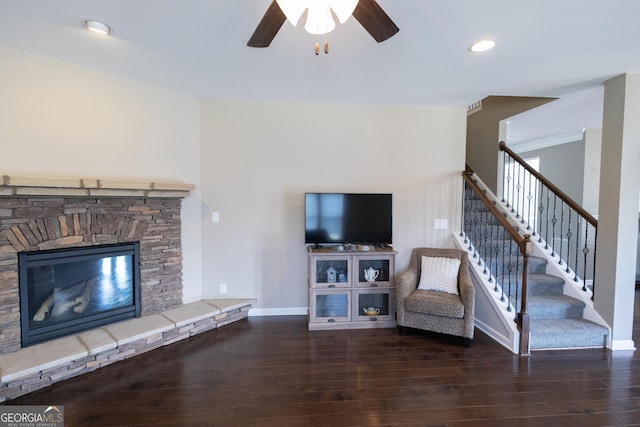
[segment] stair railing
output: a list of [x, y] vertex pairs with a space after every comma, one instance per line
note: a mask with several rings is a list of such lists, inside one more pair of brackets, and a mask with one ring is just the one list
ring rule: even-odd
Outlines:
[[598, 221], [583, 208], [537, 171], [501, 141], [498, 149], [503, 152], [504, 170], [502, 201], [520, 221], [521, 225], [554, 257], [567, 274], [571, 276], [574, 282], [582, 282], [582, 292], [592, 291], [591, 300], [595, 297], [595, 270], [597, 229]]
[[487, 196], [474, 179], [474, 172], [468, 167], [463, 173], [464, 185], [464, 194], [462, 218], [462, 230], [460, 234], [468, 248], [472, 262], [476, 262], [482, 269], [489, 282], [494, 284], [494, 291], [501, 293], [500, 298], [506, 305], [507, 312], [512, 313], [520, 334], [519, 353], [523, 356], [530, 356], [530, 320], [527, 308], [528, 283], [528, 258], [532, 251], [532, 245], [529, 234], [521, 235]]

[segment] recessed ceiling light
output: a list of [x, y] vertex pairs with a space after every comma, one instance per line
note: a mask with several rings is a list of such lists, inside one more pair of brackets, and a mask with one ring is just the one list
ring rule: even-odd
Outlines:
[[492, 40], [480, 40], [469, 47], [469, 51], [476, 53], [483, 52], [491, 49], [495, 46], [495, 42]]
[[93, 20], [84, 20], [83, 23], [86, 28], [91, 31], [94, 32], [102, 34], [109, 34], [113, 31], [112, 30], [109, 26], [99, 21]]

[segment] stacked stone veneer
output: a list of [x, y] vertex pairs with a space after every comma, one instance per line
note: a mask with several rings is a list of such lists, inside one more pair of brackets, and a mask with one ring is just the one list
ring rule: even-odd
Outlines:
[[77, 198], [51, 197], [0, 197], [0, 354], [13, 352], [21, 349], [18, 269], [17, 252], [135, 241], [140, 241], [140, 261], [141, 309], [142, 316], [163, 312], [182, 303], [182, 276], [181, 222], [180, 218], [181, 198], [85, 197]]

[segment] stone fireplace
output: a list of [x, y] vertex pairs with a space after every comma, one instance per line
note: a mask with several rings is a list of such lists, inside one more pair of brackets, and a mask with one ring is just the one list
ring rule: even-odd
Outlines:
[[182, 304], [181, 199], [187, 196], [194, 186], [184, 184], [169, 184], [77, 179], [58, 179], [34, 177], [19, 178], [4, 176], [0, 191], [0, 353], [12, 353], [23, 347], [21, 318], [28, 317], [28, 313], [21, 317], [19, 256], [46, 251], [129, 243], [139, 245], [139, 275], [140, 299], [139, 312], [143, 316], [159, 313]]
[[[0, 185], [0, 403], [69, 378], [83, 374], [226, 325], [247, 317], [255, 299], [208, 299], [182, 304], [181, 199], [189, 195], [193, 185], [150, 182], [127, 182], [106, 180], [3, 176]], [[80, 272], [65, 273], [65, 285], [48, 287], [52, 272], [49, 266], [34, 274], [45, 284], [43, 294], [36, 298], [36, 312], [21, 307], [20, 278], [25, 276], [20, 258], [35, 254], [52, 254], [117, 247], [121, 245], [139, 247], [139, 311], [141, 316], [102, 325], [90, 324], [89, 329], [26, 346], [22, 346], [22, 319], [47, 318], [56, 305], [48, 306], [47, 300], [57, 288], [70, 288], [62, 294], [70, 307], [60, 312], [88, 310], [87, 286], [92, 287], [90, 298], [101, 298], [93, 292], [98, 280], [112, 281], [109, 274], [98, 279], [90, 271], [97, 269], [116, 270], [121, 254], [115, 254], [93, 266], [80, 267]], [[108, 295], [111, 283], [103, 291]], [[76, 323], [86, 323], [81, 317]], [[113, 285], [126, 286], [126, 282]]]

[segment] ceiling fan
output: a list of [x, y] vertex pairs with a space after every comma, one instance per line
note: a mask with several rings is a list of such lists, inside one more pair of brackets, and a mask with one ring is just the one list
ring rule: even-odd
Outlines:
[[[375, 40], [379, 43], [388, 39], [397, 33], [400, 30], [375, 0], [358, 0], [352, 15], [369, 33]], [[273, 0], [259, 24], [247, 44], [250, 47], [268, 47], [287, 18], [278, 4], [277, 0]]]

